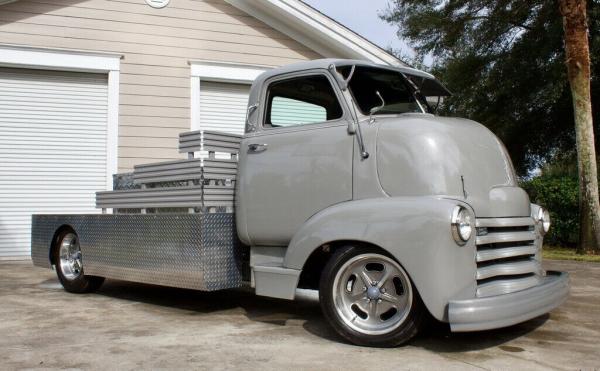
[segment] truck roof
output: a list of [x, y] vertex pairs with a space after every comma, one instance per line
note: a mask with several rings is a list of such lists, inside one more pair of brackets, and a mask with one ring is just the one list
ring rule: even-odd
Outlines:
[[369, 61], [361, 60], [327, 58], [295, 63], [272, 69], [262, 73], [254, 82], [260, 84], [271, 77], [285, 73], [295, 72], [312, 69], [327, 69], [332, 63], [336, 66], [344, 66], [351, 65], [373, 67], [383, 68], [398, 71], [403, 73], [430, 79], [435, 79], [434, 76], [426, 72], [416, 69], [408, 67], [384, 65], [374, 63]]
[[338, 67], [351, 65], [381, 68], [400, 72], [401, 73], [419, 77], [428, 82], [425, 86], [421, 86], [421, 91], [428, 96], [427, 90], [430, 91], [432, 96], [448, 96], [453, 94], [446, 88], [431, 74], [420, 70], [408, 67], [384, 65], [362, 60], [342, 59], [326, 58], [295, 63], [272, 69], [265, 71], [255, 79], [251, 89], [249, 98], [251, 102], [258, 102], [260, 89], [269, 78], [283, 74], [314, 69], [327, 69], [332, 64]]

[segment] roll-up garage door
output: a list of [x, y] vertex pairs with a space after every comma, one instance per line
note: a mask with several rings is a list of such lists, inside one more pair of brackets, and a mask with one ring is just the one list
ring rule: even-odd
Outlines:
[[250, 85], [201, 81], [200, 86], [200, 128], [203, 130], [213, 130], [222, 131], [235, 134], [243, 134], [249, 95]]
[[28, 258], [30, 251], [31, 213], [97, 213], [95, 206], [95, 191], [106, 190], [107, 148], [107, 75], [0, 68], [0, 259]]

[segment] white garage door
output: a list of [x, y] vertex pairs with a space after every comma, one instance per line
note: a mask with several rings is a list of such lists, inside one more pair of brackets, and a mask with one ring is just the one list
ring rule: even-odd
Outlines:
[[95, 191], [106, 189], [107, 150], [107, 77], [103, 75], [0, 68], [0, 259], [25, 258], [30, 255], [30, 225], [32, 213], [97, 213], [95, 206]]
[[249, 95], [250, 85], [213, 82], [201, 81], [200, 86], [200, 128], [203, 130], [213, 130], [222, 131], [235, 134], [243, 134]]

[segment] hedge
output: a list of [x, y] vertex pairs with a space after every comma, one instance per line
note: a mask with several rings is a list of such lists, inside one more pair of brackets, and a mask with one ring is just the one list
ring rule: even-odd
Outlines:
[[542, 206], [549, 210], [551, 217], [552, 226], [549, 232], [545, 237], [544, 242], [551, 245], [570, 246], [575, 246], [578, 241], [579, 226], [578, 228], [578, 181], [576, 177], [568, 176], [543, 176], [543, 175], [521, 183], [521, 185], [528, 193], [532, 202]]

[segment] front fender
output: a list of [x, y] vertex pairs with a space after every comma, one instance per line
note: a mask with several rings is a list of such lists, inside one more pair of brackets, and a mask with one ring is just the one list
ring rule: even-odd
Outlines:
[[312, 252], [324, 244], [342, 240], [360, 241], [376, 245], [387, 251], [400, 262], [411, 278], [429, 311], [438, 320], [447, 321], [447, 304], [451, 300], [474, 298], [476, 289], [475, 233], [464, 247], [457, 245], [451, 235], [450, 219], [453, 208], [460, 204], [471, 210], [469, 206], [460, 201], [433, 197], [392, 197], [351, 201], [338, 204], [321, 211], [306, 222], [294, 236], [287, 250], [283, 267], [301, 270]]

